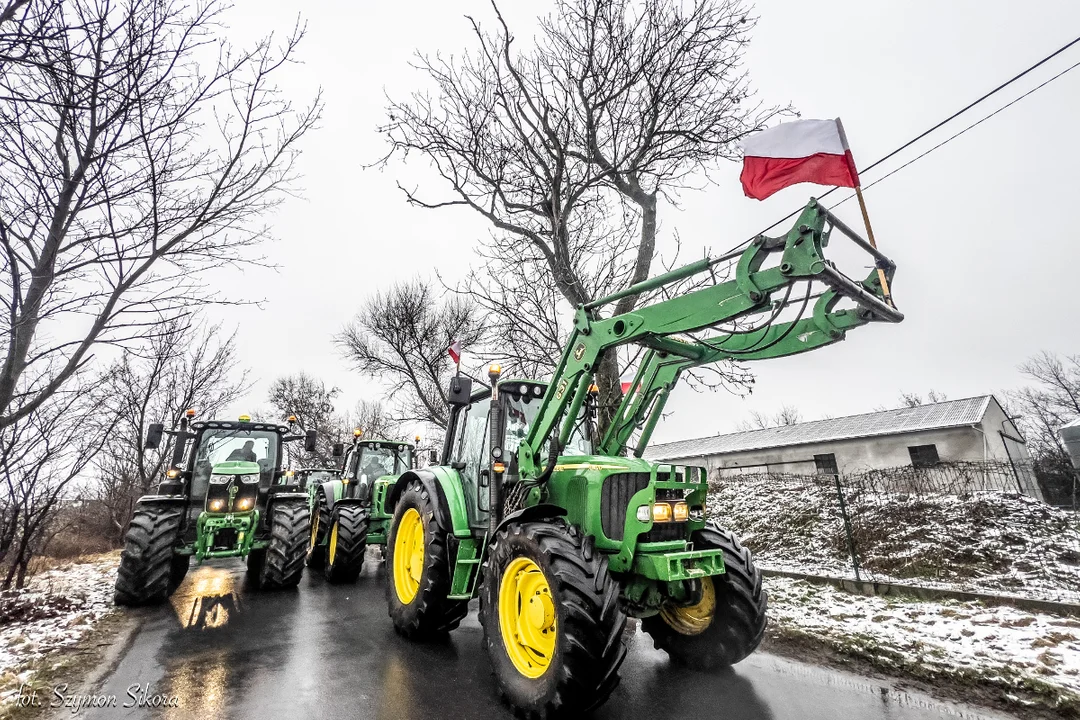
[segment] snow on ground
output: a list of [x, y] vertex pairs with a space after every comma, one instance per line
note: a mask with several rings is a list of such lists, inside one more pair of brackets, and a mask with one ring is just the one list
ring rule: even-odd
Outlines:
[[[1080, 604], [1080, 522], [1074, 514], [1060, 510], [1023, 495], [994, 492], [975, 492], [962, 495], [899, 493], [875, 493], [857, 488], [845, 488], [845, 496], [863, 579], [986, 592]], [[708, 504], [710, 516], [742, 537], [761, 567], [840, 577], [853, 577], [847, 538], [832, 479], [777, 475], [749, 475], [712, 482]]]
[[110, 553], [65, 565], [34, 575], [23, 589], [0, 593], [0, 703], [17, 692], [19, 684], [30, 681], [30, 665], [48, 654], [77, 643], [105, 616], [114, 611], [112, 593], [119, 553]]
[[1051, 707], [1080, 709], [1080, 619], [1030, 612], [1007, 607], [987, 607], [975, 602], [910, 600], [901, 598], [856, 595], [828, 586], [780, 577], [768, 577], [764, 582], [769, 595], [770, 632], [774, 635], [815, 640], [843, 653], [862, 658], [881, 668], [903, 670], [926, 679], [951, 679], [998, 688], [1015, 701], [1034, 692]]

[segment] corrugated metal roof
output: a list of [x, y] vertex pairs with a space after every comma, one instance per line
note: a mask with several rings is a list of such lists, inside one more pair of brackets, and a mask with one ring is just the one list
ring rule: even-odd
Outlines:
[[912, 408], [904, 408], [808, 422], [760, 430], [754, 430], [654, 445], [646, 450], [646, 458], [677, 459], [787, 446], [810, 444], [857, 438], [899, 434], [978, 424], [985, 414], [992, 396], [984, 396], [927, 404]]

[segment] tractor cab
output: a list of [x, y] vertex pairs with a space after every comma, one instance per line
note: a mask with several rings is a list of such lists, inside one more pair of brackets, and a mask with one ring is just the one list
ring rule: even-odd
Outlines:
[[342, 476], [346, 484], [355, 486], [354, 497], [369, 499], [376, 480], [383, 477], [400, 475], [414, 466], [415, 449], [411, 443], [379, 440], [363, 440], [357, 439], [349, 449], [343, 462]]
[[301, 489], [307, 491], [314, 487], [317, 487], [323, 483], [339, 479], [340, 475], [340, 469], [327, 467], [325, 468], [304, 468], [293, 471], [291, 482], [299, 485]]

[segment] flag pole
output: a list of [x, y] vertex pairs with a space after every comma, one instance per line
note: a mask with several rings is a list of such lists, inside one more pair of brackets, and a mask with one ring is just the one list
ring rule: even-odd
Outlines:
[[[848, 165], [868, 237], [869, 244], [876, 250], [878, 249], [869, 218], [864, 198], [862, 193], [861, 184], [843, 125], [841, 119], [837, 117], [835, 121], [836, 126]], [[881, 286], [883, 298], [890, 306], [894, 307], [888, 282], [884, 269], [877, 265], [877, 274]]]
[[[855, 189], [857, 198], [865, 225], [870, 245], [877, 250], [877, 245], [869, 218], [861, 187], [860, 185], [856, 185]], [[890, 305], [895, 307], [892, 301], [890, 290], [885, 272], [881, 267], [877, 267], [877, 272], [881, 287], [884, 300]]]

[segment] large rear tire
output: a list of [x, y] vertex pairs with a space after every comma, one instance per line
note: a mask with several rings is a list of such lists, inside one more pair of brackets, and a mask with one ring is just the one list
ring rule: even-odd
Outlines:
[[334, 584], [355, 582], [360, 575], [366, 550], [366, 541], [369, 529], [370, 513], [368, 508], [355, 505], [337, 505], [331, 515], [329, 535], [329, 541], [326, 547], [326, 561], [324, 567], [324, 573], [327, 580]]
[[627, 652], [622, 638], [627, 618], [619, 604], [619, 586], [609, 574], [606, 558], [595, 549], [594, 540], [561, 519], [510, 524], [495, 536], [483, 568], [483, 583], [480, 594], [480, 619], [484, 629], [485, 643], [501, 693], [517, 714], [527, 717], [577, 717], [604, 703], [619, 682], [619, 669]]
[[714, 670], [738, 663], [752, 653], [763, 639], [766, 626], [767, 595], [762, 586], [762, 575], [753, 562], [750, 552], [740, 544], [734, 534], [711, 523], [693, 535], [694, 548], [699, 549], [720, 548], [724, 551], [725, 574], [702, 579], [699, 599], [689, 606], [665, 605], [659, 614], [643, 619], [641, 628], [653, 637], [655, 647], [666, 651], [674, 663], [699, 670]]
[[327, 534], [327, 530], [331, 525], [329, 504], [324, 493], [317, 490], [316, 510], [311, 521], [311, 538], [307, 556], [305, 562], [308, 567], [316, 570], [323, 569], [326, 559], [326, 546], [324, 542]]
[[174, 566], [174, 548], [180, 543], [180, 531], [184, 513], [184, 506], [171, 505], [138, 505], [129, 526], [115, 584], [114, 601], [117, 605], [138, 606], [162, 603], [170, 596], [179, 584]]
[[438, 502], [419, 481], [412, 481], [402, 493], [396, 505], [387, 542], [387, 597], [389, 614], [398, 633], [408, 638], [418, 639], [443, 634], [457, 628], [468, 611], [468, 600], [451, 600], [447, 597], [451, 586], [451, 561], [448, 541], [453, 529], [439, 523]]
[[[310, 532], [310, 512], [306, 502], [299, 500], [278, 501], [273, 505], [270, 523], [270, 541], [263, 551], [254, 550], [249, 556], [249, 570], [255, 577], [258, 588], [265, 589], [274, 589], [295, 587], [302, 577]], [[256, 556], [253, 563], [252, 556]]]

